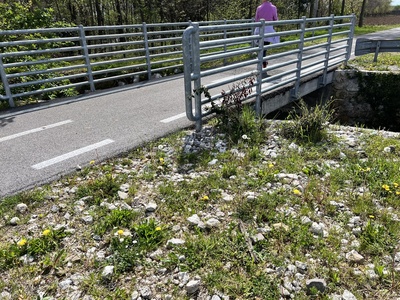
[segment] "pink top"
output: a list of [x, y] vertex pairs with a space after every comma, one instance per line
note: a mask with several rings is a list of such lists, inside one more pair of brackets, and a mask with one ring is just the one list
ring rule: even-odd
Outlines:
[[274, 21], [278, 20], [277, 9], [275, 5], [268, 1], [264, 1], [260, 6], [258, 6], [256, 11], [255, 20], [257, 22], [261, 20], [259, 19], [263, 19], [266, 21]]

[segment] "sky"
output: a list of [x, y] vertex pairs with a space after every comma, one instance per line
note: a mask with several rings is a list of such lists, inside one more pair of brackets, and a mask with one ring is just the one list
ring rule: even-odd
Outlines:
[[400, 0], [392, 0], [391, 5], [393, 6], [400, 5]]

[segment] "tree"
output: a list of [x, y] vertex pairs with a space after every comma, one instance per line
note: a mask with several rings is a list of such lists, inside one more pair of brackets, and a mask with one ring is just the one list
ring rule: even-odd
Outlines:
[[18, 1], [13, 1], [6, 3], [0, 3], [0, 28], [3, 30], [26, 29], [35, 28], [41, 28], [50, 27], [54, 24], [53, 19], [53, 9], [51, 8], [40, 9], [39, 7], [33, 7], [31, 0], [26, 3], [21, 3]]
[[365, 10], [367, 0], [363, 0], [361, 8], [361, 11], [359, 17], [359, 22], [358, 26], [361, 27], [363, 26], [363, 22]]

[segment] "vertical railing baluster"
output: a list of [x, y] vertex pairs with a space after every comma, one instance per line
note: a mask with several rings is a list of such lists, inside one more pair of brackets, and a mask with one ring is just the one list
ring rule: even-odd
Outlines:
[[89, 85], [90, 85], [90, 89], [92, 92], [95, 91], [95, 88], [93, 76], [91, 65], [88, 48], [87, 45], [85, 31], [83, 25], [79, 25], [79, 34], [81, 42], [81, 46], [83, 51], [83, 53], [85, 60], [85, 64], [87, 69]]
[[353, 43], [354, 33], [356, 18], [355, 14], [352, 14], [351, 25], [350, 31], [347, 43], [347, 52], [345, 64], [346, 66], [348, 61], [351, 57], [352, 45]]
[[[224, 31], [223, 35], [224, 41], [226, 40], [227, 36], [227, 31], [225, 28]], [[227, 46], [225, 42], [224, 43], [224, 53], [228, 52], [227, 51]], [[227, 58], [224, 58], [224, 65], [227, 65]], [[227, 20], [225, 18], [224, 23], [225, 26], [227, 24]]]
[[0, 52], [0, 75], [2, 79], [3, 85], [8, 102], [10, 107], [15, 107], [15, 105], [9, 84], [7, 76], [5, 70], [3, 62], [3, 56]]
[[147, 74], [148, 80], [150, 80], [152, 71], [151, 70], [151, 65], [150, 54], [148, 37], [147, 24], [144, 22], [143, 21], [142, 28], [144, 40], [145, 54], [146, 63], [147, 67]]
[[297, 55], [296, 79], [294, 87], [291, 91], [291, 95], [292, 99], [297, 100], [298, 98], [298, 91], [300, 84], [301, 77], [302, 61], [303, 51], [304, 47], [304, 43], [306, 24], [306, 18], [307, 17], [303, 16], [301, 24], [300, 23], [301, 27], [300, 42], [298, 49], [299, 49], [298, 57]]
[[330, 54], [332, 39], [333, 30], [334, 22], [334, 16], [332, 13], [331, 18], [329, 21], [330, 25], [328, 31], [327, 43], [325, 57], [324, 64], [323, 75], [319, 83], [319, 87], [320, 85], [321, 87], [326, 85], [326, 80], [329, 64]]
[[265, 19], [260, 19], [261, 25], [259, 29], [258, 50], [258, 59], [257, 70], [258, 74], [257, 76], [256, 97], [256, 108], [255, 106], [257, 116], [261, 116], [261, 93], [263, 77], [262, 73], [263, 71], [263, 64], [264, 56], [263, 58], [264, 44], [265, 23]]

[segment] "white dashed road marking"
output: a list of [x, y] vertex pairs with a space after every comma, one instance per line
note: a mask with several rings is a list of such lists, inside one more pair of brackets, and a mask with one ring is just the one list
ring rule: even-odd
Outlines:
[[160, 122], [164, 123], [168, 123], [184, 117], [186, 116], [186, 113], [182, 113], [177, 115], [161, 120]]
[[105, 146], [114, 142], [114, 141], [110, 139], [107, 139], [97, 143], [75, 150], [70, 152], [42, 162], [34, 165], [31, 167], [34, 169], [39, 170], [55, 164], [71, 158], [79, 155], [99, 148]]
[[7, 136], [0, 138], [0, 142], [2, 142], [17, 138], [23, 136], [33, 133], [39, 132], [45, 130], [56, 127], [60, 126], [73, 122], [72, 120], [67, 120], [60, 122], [44, 126], [29, 130], [15, 134]]

